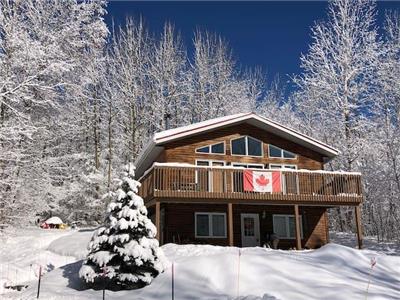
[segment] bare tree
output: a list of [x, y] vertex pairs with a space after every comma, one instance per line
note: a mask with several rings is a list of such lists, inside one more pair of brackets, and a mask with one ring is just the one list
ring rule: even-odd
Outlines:
[[152, 114], [148, 119], [152, 121], [152, 127], [156, 130], [163, 130], [169, 127], [175, 128], [185, 123], [186, 104], [190, 88], [190, 82], [188, 79], [188, 62], [186, 52], [184, 49], [179, 33], [175, 33], [175, 30], [172, 24], [166, 23], [162, 34], [158, 42], [154, 43], [149, 68], [149, 83], [147, 91], [148, 99], [148, 109], [146, 110]]
[[133, 18], [127, 18], [125, 28], [120, 27], [114, 32], [111, 47], [111, 53], [113, 61], [110, 70], [110, 80], [112, 80], [115, 91], [119, 95], [114, 99], [119, 99], [116, 105], [121, 112], [117, 120], [118, 132], [118, 144], [116, 149], [124, 158], [125, 162], [133, 161], [140, 150], [142, 141], [141, 134], [147, 130], [145, 127], [147, 124], [142, 115], [147, 100], [145, 92], [146, 82], [149, 76], [148, 71], [150, 52], [150, 38], [142, 20], [135, 21]]
[[367, 149], [364, 153], [364, 159], [360, 162], [365, 177], [366, 185], [365, 217], [368, 221], [367, 232], [375, 235], [380, 239], [387, 239], [391, 240], [400, 238], [400, 230], [399, 226], [400, 218], [400, 135], [400, 84], [398, 79], [400, 75], [400, 18], [398, 12], [388, 12], [386, 16], [385, 31], [378, 68], [378, 82], [375, 94], [374, 113], [372, 120], [375, 128], [369, 132]]
[[[60, 168], [67, 163], [64, 159], [69, 150], [61, 148], [59, 144], [69, 145], [65, 133], [70, 127], [61, 128], [58, 118], [68, 111], [60, 108], [81, 91], [83, 79], [82, 67], [85, 63], [84, 57], [88, 58], [88, 51], [104, 45], [107, 30], [102, 18], [104, 2], [100, 1], [78, 3], [74, 1], [18, 1], [0, 0], [0, 114], [1, 118], [0, 135], [0, 186], [1, 205], [7, 210], [9, 215], [17, 211], [20, 216], [27, 216], [39, 211], [56, 208], [57, 190], [64, 178], [69, 177]], [[35, 199], [30, 202], [25, 199]]]
[[[373, 95], [373, 89], [376, 85], [376, 70], [379, 54], [379, 46], [375, 24], [376, 6], [373, 1], [363, 0], [334, 0], [329, 3], [327, 21], [317, 23], [312, 29], [312, 42], [307, 54], [301, 56], [301, 67], [303, 72], [300, 76], [294, 77], [294, 81], [299, 88], [298, 105], [300, 112], [319, 125], [320, 130], [319, 137], [330, 143], [335, 144], [343, 153], [335, 163], [336, 167], [350, 171], [357, 168], [355, 164], [361, 153], [366, 141], [365, 134], [370, 124], [367, 120], [374, 100]], [[348, 222], [339, 210], [339, 229], [344, 230]]]
[[194, 39], [194, 47], [195, 51], [194, 60], [192, 64], [192, 87], [193, 91], [188, 103], [191, 114], [190, 119], [190, 123], [237, 112], [250, 111], [250, 105], [245, 82], [239, 79], [237, 69], [230, 50], [226, 42], [219, 36], [206, 32], [196, 31]]

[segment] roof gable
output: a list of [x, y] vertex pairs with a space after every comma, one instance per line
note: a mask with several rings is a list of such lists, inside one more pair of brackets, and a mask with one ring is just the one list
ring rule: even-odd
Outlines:
[[[254, 113], [242, 113], [231, 115], [213, 119], [185, 126], [156, 133], [140, 154], [135, 163], [139, 169], [147, 168], [151, 165], [155, 158], [162, 150], [165, 144], [192, 136], [201, 134], [237, 124], [245, 123], [250, 124], [261, 129], [291, 141], [320, 154], [328, 159], [332, 159], [340, 153], [338, 150], [324, 143], [290, 128], [264, 117], [262, 117]], [[140, 173], [145, 170], [138, 170]]]
[[338, 150], [324, 143], [290, 128], [271, 120], [252, 113], [240, 113], [242, 114], [237, 114], [213, 119], [181, 127], [160, 132], [154, 134], [153, 141], [158, 145], [164, 144], [168, 142], [173, 141], [220, 128], [239, 123], [247, 123], [271, 132], [279, 136], [287, 138], [290, 140], [294, 139], [314, 146], [313, 150], [328, 157], [333, 157], [339, 154]]

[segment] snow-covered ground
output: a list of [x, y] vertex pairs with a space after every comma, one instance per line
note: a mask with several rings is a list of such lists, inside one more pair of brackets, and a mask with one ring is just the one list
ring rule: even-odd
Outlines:
[[[377, 263], [372, 272], [368, 299], [400, 299], [400, 245], [393, 243], [378, 244], [372, 239], [366, 239], [365, 244], [367, 249], [361, 251], [354, 249], [354, 236], [346, 234], [331, 234], [332, 241], [340, 244], [331, 243], [318, 250], [298, 251], [285, 251], [256, 248], [241, 249], [232, 247], [219, 247], [203, 245], [179, 245], [169, 244], [162, 247], [170, 263], [174, 262], [175, 299], [240, 299], [245, 300], [264, 299], [296, 300], [305, 299], [366, 299], [366, 293], [369, 276], [371, 258], [376, 258]], [[77, 276], [92, 231], [46, 230], [31, 228], [29, 229], [9, 229], [0, 234], [0, 299], [36, 299], [38, 269], [41, 264], [46, 273], [42, 279], [40, 299], [100, 299], [103, 291], [87, 290]], [[106, 299], [171, 299], [171, 267], [153, 281], [151, 285], [139, 290], [114, 292], [106, 291]], [[3, 284], [20, 285], [29, 285], [23, 292], [12, 291], [3, 288]]]

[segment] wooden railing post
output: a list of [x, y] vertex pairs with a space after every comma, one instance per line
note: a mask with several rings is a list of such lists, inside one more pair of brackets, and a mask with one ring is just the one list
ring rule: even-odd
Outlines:
[[156, 183], [157, 181], [157, 167], [155, 167], [152, 172], [153, 172], [153, 190], [157, 189]]
[[160, 243], [160, 216], [160, 203], [158, 200], [155, 205], [155, 224], [157, 232], [156, 234], [156, 238]]
[[301, 250], [301, 241], [300, 222], [299, 209], [298, 205], [296, 205], [294, 206], [295, 218], [295, 226], [296, 244], [296, 248], [297, 250]]
[[355, 214], [356, 228], [357, 234], [358, 248], [361, 249], [362, 249], [362, 242], [363, 236], [361, 224], [361, 216], [360, 205], [359, 205], [355, 207]]

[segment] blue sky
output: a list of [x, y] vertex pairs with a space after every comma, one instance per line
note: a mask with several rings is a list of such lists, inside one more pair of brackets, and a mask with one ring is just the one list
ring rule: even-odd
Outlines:
[[[310, 27], [318, 20], [323, 20], [326, 16], [327, 1], [311, 1], [307, 2], [295, 1], [291, 2], [287, 1], [244, 2], [234, 1], [209, 1], [197, 2], [189, 1], [185, 2], [181, 1], [172, 2], [166, 1], [113, 1], [108, 4], [106, 20], [109, 25], [113, 19], [116, 24], [123, 23], [126, 16], [143, 17], [150, 31], [157, 34], [162, 30], [163, 24], [167, 21], [171, 21], [180, 32], [189, 51], [194, 29], [198, 28], [217, 33], [224, 37], [229, 43], [233, 51], [236, 61], [243, 67], [251, 67], [260, 66], [268, 73], [269, 77], [279, 74], [283, 79], [288, 80], [287, 74], [300, 73], [299, 62], [300, 53], [306, 52], [310, 41]], [[378, 1], [378, 26], [381, 26], [385, 9], [400, 9], [400, 1]]]

